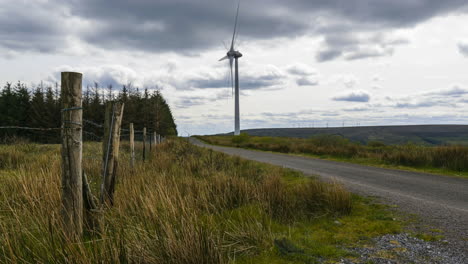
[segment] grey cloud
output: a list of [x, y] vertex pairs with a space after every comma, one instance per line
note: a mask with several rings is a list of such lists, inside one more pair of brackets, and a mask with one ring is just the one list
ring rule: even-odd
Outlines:
[[[457, 107], [457, 102], [464, 103], [464, 99], [461, 97], [468, 94], [468, 90], [461, 87], [457, 85], [455, 85], [448, 89], [443, 89], [436, 91], [422, 93], [409, 97], [395, 98], [386, 96], [385, 99], [390, 102], [391, 102], [390, 107], [399, 108], [403, 108], [414, 109], [419, 108], [442, 107]], [[455, 98], [461, 98], [456, 100]]]
[[317, 80], [313, 78], [303, 77], [296, 80], [297, 85], [302, 86], [314, 86], [318, 85], [318, 80]]
[[324, 10], [344, 17], [352, 21], [356, 21], [362, 23], [373, 23], [378, 27], [390, 27], [388, 26], [398, 27], [412, 25], [440, 14], [446, 14], [452, 12], [459, 12], [466, 11], [466, 1], [462, 0], [449, 0], [445, 1], [431, 0], [418, 0], [414, 1], [402, 0], [392, 0], [378, 1], [361, 0], [347, 1], [333, 0], [329, 1], [325, 0], [312, 1], [302, 0], [293, 0], [286, 3], [293, 8], [302, 8], [302, 10], [312, 10], [312, 8]]
[[[239, 83], [241, 90], [248, 90], [271, 89], [275, 89], [279, 85], [281, 85], [286, 77], [284, 74], [280, 72], [276, 69], [269, 69], [267, 68], [262, 71], [250, 71], [241, 72]], [[226, 88], [231, 86], [230, 81], [224, 77], [217, 75], [204, 74], [200, 74], [198, 77], [190, 78], [186, 81], [185, 87], [194, 88], [202, 88], [200, 89], [209, 88]]]
[[189, 108], [193, 106], [201, 105], [205, 104], [208, 100], [208, 98], [199, 96], [183, 96], [185, 97], [181, 97], [179, 101], [176, 102], [176, 106], [179, 108]]
[[287, 72], [293, 75], [304, 76], [316, 75], [316, 70], [313, 68], [307, 65], [301, 63], [297, 63], [286, 68]]
[[417, 108], [421, 108], [439, 106], [447, 106], [454, 107], [455, 105], [442, 100], [432, 100], [428, 99], [430, 100], [422, 100], [418, 102], [413, 103], [409, 102], [404, 102], [398, 103], [394, 106], [397, 108], [411, 108], [409, 109]]
[[232, 96], [231, 92], [227, 90], [222, 92], [222, 90], [212, 94], [204, 96], [197, 95], [189, 96], [190, 95], [180, 97], [176, 102], [176, 106], [179, 108], [189, 108], [193, 106], [203, 105], [208, 103], [210, 102], [228, 99], [232, 97]]
[[370, 96], [368, 93], [361, 91], [355, 91], [357, 92], [352, 92], [348, 94], [334, 97], [333, 100], [338, 101], [358, 102], [369, 102], [370, 100]]
[[205, 78], [201, 77], [196, 77], [198, 78], [191, 79], [187, 81], [188, 85], [185, 87], [190, 88], [203, 88], [201, 89], [208, 88], [225, 88], [230, 87], [230, 84], [228, 80], [220, 78], [209, 77]]
[[347, 108], [343, 109], [344, 111], [349, 112], [363, 112], [372, 110], [374, 111], [377, 109], [372, 109], [369, 107], [354, 107], [352, 108]]
[[296, 79], [296, 84], [299, 86], [314, 86], [319, 84], [318, 79], [317, 72], [315, 69], [308, 65], [300, 63], [298, 63], [287, 67], [286, 70], [289, 74], [293, 75]]
[[332, 60], [337, 58], [341, 56], [343, 52], [341, 50], [331, 49], [326, 49], [328, 50], [323, 50], [318, 52], [316, 56], [316, 60], [320, 62], [323, 62]]
[[325, 113], [323, 114], [322, 115], [322, 116], [327, 117], [333, 117], [341, 115], [338, 113]]
[[265, 76], [260, 76], [256, 77], [252, 76], [247, 76], [241, 80], [240, 81], [240, 86], [241, 86], [243, 90], [248, 90], [269, 89], [273, 89], [278, 85], [282, 84], [282, 79], [284, 79], [280, 76], [270, 75], [263, 75]]
[[445, 97], [449, 96], [450, 97], [459, 97], [463, 95], [468, 94], [468, 90], [463, 88], [458, 85], [454, 85], [454, 86], [448, 89], [444, 89], [437, 91], [435, 91], [424, 94], [424, 96], [428, 96]]
[[202, 117], [210, 120], [227, 120], [232, 119], [232, 116], [230, 115], [222, 115], [208, 114], [204, 114], [206, 115], [202, 115]]
[[[113, 1], [111, 6], [107, 0], [83, 0], [73, 5], [72, 9], [77, 16], [83, 16], [101, 25], [94, 30], [87, 33], [84, 37], [88, 42], [111, 48], [126, 48], [130, 47], [152, 51], [168, 51], [201, 50], [215, 46], [220, 46], [220, 41], [229, 39], [232, 34], [235, 8], [235, 3], [230, 3], [214, 0], [195, 1], [187, 0], [177, 0], [173, 1], [165, 0], [155, 1], [147, 0], [133, 1], [119, 0]], [[247, 4], [242, 7], [239, 24], [243, 38], [267, 39], [280, 36], [293, 36], [304, 32], [308, 27], [307, 23], [293, 19], [285, 19], [273, 12], [274, 8], [281, 5], [277, 3], [268, 3], [264, 0]], [[153, 24], [161, 26], [149, 27], [145, 30], [139, 30], [146, 24]], [[254, 10], [264, 10], [258, 13]]]
[[[220, 46], [220, 41], [229, 39], [232, 31], [235, 3], [215, 0], [194, 1], [190, 0], [141, 0], [137, 1], [119, 0], [110, 1], [100, 0], [62, 1], [56, 0], [22, 3], [22, 1], [5, 0], [0, 11], [0, 45], [13, 50], [32, 50], [42, 52], [52, 52], [65, 45], [66, 38], [69, 34], [92, 45], [107, 49], [132, 49], [156, 52], [169, 52], [174, 51], [180, 54], [191, 54], [211, 48]], [[377, 38], [361, 39], [339, 39], [340, 35], [356, 32], [377, 32], [412, 26], [435, 16], [464, 11], [467, 4], [466, 0], [419, 0], [415, 1], [401, 0], [372, 1], [366, 0], [314, 0], [292, 0], [288, 1], [272, 0], [242, 1], [240, 19], [240, 37], [247, 39], [270, 39], [278, 37], [292, 37], [307, 34], [325, 36], [325, 49], [317, 55], [317, 61], [325, 61], [340, 57], [347, 59], [356, 59], [392, 54], [394, 46], [401, 45], [402, 41], [381, 40]], [[93, 26], [81, 31], [70, 25], [69, 21], [83, 21]], [[315, 17], [326, 21], [320, 24], [315, 23]]]
[[389, 34], [375, 33], [371, 32], [351, 33], [347, 32], [343, 33], [331, 33], [327, 35], [324, 40], [324, 43], [327, 49], [319, 52], [316, 57], [317, 61], [323, 62], [335, 59], [341, 57], [347, 60], [356, 60], [375, 57], [379, 57], [392, 55], [396, 46], [400, 45], [407, 44], [409, 40], [394, 37]]
[[60, 9], [62, 5], [58, 3], [56, 5], [52, 3], [46, 2], [39, 3], [35, 1], [20, 1], [6, 0], [1, 4], [0, 11], [0, 46], [8, 50], [18, 52], [30, 51], [42, 53], [49, 53], [56, 52], [58, 49], [66, 46], [66, 33], [61, 26], [64, 19]]
[[466, 41], [462, 41], [464, 42], [459, 42], [458, 45], [458, 49], [460, 53], [467, 57], [468, 57], [468, 42]]
[[52, 77], [51, 75], [50, 81], [56, 81], [60, 80], [60, 72], [65, 71], [75, 71], [82, 72], [84, 77], [83, 81], [83, 85], [94, 85], [92, 84], [97, 83], [102, 86], [106, 86], [111, 85], [114, 87], [120, 87], [123, 85], [132, 84], [138, 86], [154, 86], [158, 85], [154, 83], [148, 84], [143, 83], [143, 81], [138, 78], [138, 74], [133, 70], [127, 67], [121, 65], [115, 64], [117, 65], [104, 65], [97, 67], [81, 67], [77, 68], [69, 66], [62, 66], [56, 69]]
[[354, 51], [348, 55], [344, 56], [346, 60], [356, 60], [375, 57], [380, 57], [390, 55], [394, 54], [393, 53], [393, 48], [389, 48], [391, 49], [361, 49]]

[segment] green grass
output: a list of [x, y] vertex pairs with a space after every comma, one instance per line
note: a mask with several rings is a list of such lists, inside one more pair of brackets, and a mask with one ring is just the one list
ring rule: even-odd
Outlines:
[[[105, 211], [99, 219], [101, 228], [94, 233], [88, 228], [82, 241], [68, 244], [64, 236], [60, 214], [60, 153], [58, 145], [23, 144], [19, 145], [0, 145], [0, 254], [0, 263], [227, 263], [314, 263], [321, 259], [333, 262], [343, 258], [354, 258], [345, 248], [367, 245], [372, 237], [401, 231], [402, 222], [394, 220], [395, 214], [386, 207], [350, 193], [337, 183], [324, 183], [291, 170], [245, 160], [193, 146], [182, 140], [174, 139], [156, 147], [145, 164], [139, 159], [136, 168], [129, 167], [128, 143], [123, 142], [121, 149], [118, 182], [115, 195], [115, 206]], [[87, 143], [84, 147], [84, 169], [90, 179], [94, 193], [98, 194], [101, 165], [101, 146], [96, 143]], [[136, 156], [141, 158], [141, 145]]]
[[252, 258], [244, 258], [239, 260], [238, 263], [312, 263], [319, 258], [329, 259], [331, 261], [342, 258], [353, 258], [355, 256], [342, 248], [349, 247], [368, 246], [372, 245], [371, 238], [385, 234], [392, 233], [399, 233], [402, 229], [401, 222], [394, 220], [395, 217], [385, 206], [373, 203], [372, 200], [354, 196], [354, 205], [353, 212], [346, 216], [338, 217], [324, 217], [308, 221], [297, 223], [291, 226], [276, 225], [274, 229], [278, 240], [285, 240], [294, 250], [282, 250], [276, 245], [272, 249]]
[[444, 237], [443, 235], [430, 234], [426, 233], [419, 233], [414, 236], [425, 241], [431, 242], [438, 241], [439, 241], [445, 238]]
[[452, 176], [468, 178], [468, 146], [455, 145], [453, 146], [425, 146], [412, 144], [400, 145], [386, 145], [380, 142], [372, 141], [365, 145], [352, 142], [340, 136], [325, 135], [315, 136], [308, 139], [289, 138], [248, 136], [247, 134], [243, 134], [237, 137], [229, 136], [202, 136], [198, 138], [208, 143], [219, 145], [246, 148], [256, 150], [278, 152], [296, 155], [300, 155], [323, 159], [387, 168]]

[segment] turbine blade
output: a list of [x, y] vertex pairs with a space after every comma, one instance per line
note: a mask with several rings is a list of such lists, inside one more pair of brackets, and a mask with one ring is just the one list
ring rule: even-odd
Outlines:
[[226, 54], [226, 56], [218, 60], [221, 61], [228, 59], [229, 58]]
[[231, 45], [231, 49], [229, 50], [234, 50], [234, 43], [236, 35], [238, 19], [239, 10], [240, 6], [240, 0], [239, 0], [237, 10], [235, 21], [235, 25], [233, 35]]
[[232, 92], [232, 96], [234, 96], [234, 81], [233, 77], [234, 79], [233, 72], [233, 64], [234, 58], [232, 57], [229, 58], [230, 62], [230, 75]]

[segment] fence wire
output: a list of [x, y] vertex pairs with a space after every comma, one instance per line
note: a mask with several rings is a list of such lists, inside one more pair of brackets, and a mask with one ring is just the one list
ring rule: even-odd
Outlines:
[[57, 128], [34, 128], [30, 127], [12, 126], [0, 126], [0, 129], [14, 129], [29, 130], [46, 131], [60, 130], [62, 129], [61, 127]]
[[[69, 127], [36, 127], [14, 126], [0, 126], [0, 130], [10, 130], [13, 132], [10, 134], [6, 134], [0, 135], [0, 137], [20, 137], [24, 136], [28, 138], [32, 137], [34, 141], [45, 143], [60, 143], [60, 133], [62, 129], [66, 129]], [[104, 124], [100, 124], [90, 120], [84, 119], [82, 123], [86, 125], [82, 127], [83, 137], [83, 141], [102, 141], [103, 137], [99, 132], [103, 133]], [[143, 130], [134, 130], [135, 141], [143, 141]], [[121, 128], [120, 137], [128, 140], [130, 136], [130, 130], [128, 129]], [[147, 129], [147, 142], [152, 141], [152, 135], [155, 131]], [[20, 130], [29, 131], [34, 134], [29, 134], [17, 135], [16, 130]], [[44, 132], [55, 132], [51, 134]], [[64, 123], [70, 124], [70, 122], [66, 122]], [[89, 128], [86, 124], [91, 126]]]

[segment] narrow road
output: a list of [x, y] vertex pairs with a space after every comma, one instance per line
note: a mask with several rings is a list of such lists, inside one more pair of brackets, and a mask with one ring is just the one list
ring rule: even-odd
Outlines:
[[450, 241], [468, 250], [468, 179], [459, 178], [429, 174], [386, 169], [361, 165], [309, 158], [277, 153], [255, 151], [237, 148], [208, 145], [194, 138], [189, 138], [193, 144], [248, 159], [298, 170], [308, 175], [316, 175], [325, 180], [337, 180], [345, 185], [351, 191], [362, 195], [375, 196], [382, 198], [385, 203], [395, 205], [403, 211], [421, 216], [426, 224], [434, 225], [444, 230]]

